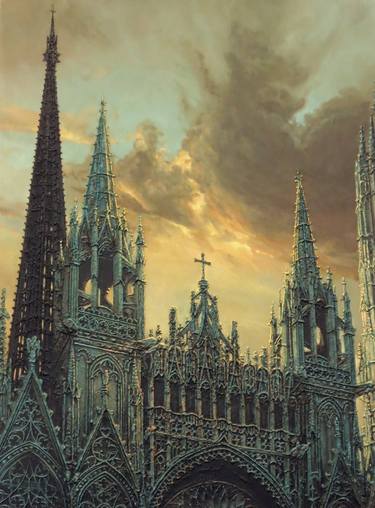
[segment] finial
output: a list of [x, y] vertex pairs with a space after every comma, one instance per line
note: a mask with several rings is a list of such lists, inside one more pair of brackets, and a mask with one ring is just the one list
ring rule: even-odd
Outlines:
[[54, 16], [56, 12], [55, 7], [54, 9], [54, 5], [52, 2], [50, 11], [51, 13], [51, 17], [50, 30], [50, 34], [52, 35], [56, 34], [55, 33]]
[[329, 266], [327, 269], [327, 281], [328, 283], [332, 283], [333, 277], [333, 275]]
[[375, 112], [375, 79], [373, 82], [372, 98], [372, 102], [370, 107], [370, 111], [371, 117]]
[[105, 97], [102, 97], [100, 105], [100, 114], [103, 115], [105, 114], [106, 102], [104, 98]]
[[207, 261], [205, 258], [205, 254], [203, 253], [201, 253], [201, 258], [199, 259], [195, 258], [194, 261], [195, 262], [201, 263], [202, 267], [202, 275], [201, 280], [206, 280], [205, 277], [205, 266], [211, 266], [211, 262]]
[[50, 12], [51, 12], [50, 33], [47, 37], [47, 47], [45, 52], [43, 56], [45, 62], [53, 64], [53, 65], [59, 62], [59, 54], [57, 50], [57, 37], [55, 33], [55, 24], [54, 15], [56, 11], [52, 5]]
[[358, 156], [359, 158], [364, 159], [366, 158], [366, 151], [365, 132], [364, 127], [362, 124], [360, 128], [359, 139], [359, 149]]
[[0, 317], [3, 317], [6, 313], [6, 290], [4, 287], [1, 292], [1, 296], [0, 311]]
[[345, 295], [347, 292], [347, 282], [344, 276], [342, 279], [342, 281], [343, 291]]
[[296, 175], [294, 180], [295, 182], [296, 183], [301, 185], [302, 184], [303, 176], [302, 170], [298, 169], [296, 172]]
[[247, 347], [246, 352], [246, 358], [247, 364], [249, 364], [250, 366], [251, 362], [251, 352], [249, 347]]
[[72, 224], [76, 224], [78, 221], [78, 202], [76, 199], [70, 213], [70, 223]]
[[136, 245], [140, 246], [144, 245], [143, 224], [142, 226], [142, 216], [140, 216], [138, 217], [137, 236], [136, 241]]
[[28, 366], [30, 370], [35, 370], [36, 363], [37, 363], [40, 350], [40, 343], [39, 339], [35, 336], [31, 336], [33, 337], [28, 337], [26, 340], [26, 346], [28, 357]]
[[102, 407], [103, 409], [107, 409], [108, 405], [109, 391], [109, 384], [110, 380], [109, 369], [105, 366], [101, 371], [102, 376], [101, 377], [101, 387], [100, 392], [101, 390]]

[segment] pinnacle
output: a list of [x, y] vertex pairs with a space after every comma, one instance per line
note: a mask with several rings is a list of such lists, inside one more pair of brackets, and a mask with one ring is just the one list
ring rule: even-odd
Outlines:
[[318, 273], [318, 268], [316, 262], [317, 259], [315, 254], [314, 241], [312, 234], [302, 183], [302, 177], [300, 172], [298, 172], [295, 180], [296, 182], [296, 196], [295, 215], [294, 236], [293, 259], [293, 264], [294, 272], [299, 276], [303, 278], [307, 276], [310, 273]]
[[112, 158], [109, 140], [105, 110], [105, 102], [102, 98], [100, 105], [98, 126], [91, 167], [85, 197], [85, 203], [84, 205], [87, 209], [91, 218], [95, 207], [97, 210], [98, 218], [109, 216], [115, 219], [119, 219], [118, 214], [116, 198], [114, 188], [112, 166]]

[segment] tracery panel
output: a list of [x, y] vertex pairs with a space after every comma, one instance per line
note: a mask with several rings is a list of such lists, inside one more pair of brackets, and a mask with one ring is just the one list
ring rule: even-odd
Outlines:
[[16, 460], [4, 473], [0, 479], [0, 507], [4, 508], [13, 506], [19, 508], [46, 508], [52, 506], [56, 508], [65, 508], [64, 494], [60, 483], [57, 477], [50, 467], [35, 454], [29, 453]]

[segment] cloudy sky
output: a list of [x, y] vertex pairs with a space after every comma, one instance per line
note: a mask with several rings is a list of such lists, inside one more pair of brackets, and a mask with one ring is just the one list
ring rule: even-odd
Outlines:
[[[355, 306], [358, 301], [353, 169], [360, 123], [367, 122], [375, 72], [375, 2], [368, 0], [283, 0], [189, 0], [55, 0], [56, 21], [61, 57], [58, 73], [66, 196], [68, 207], [81, 198], [89, 166], [101, 97], [106, 98], [119, 203], [127, 208], [134, 227], [137, 213], [143, 216], [147, 245], [147, 328], [154, 328], [159, 322], [165, 330], [169, 306], [176, 305], [182, 322], [187, 316], [190, 292], [199, 278], [199, 268], [192, 260], [203, 251], [212, 264], [207, 273], [212, 293], [217, 295], [223, 330], [228, 331], [232, 319], [238, 320], [242, 345], [255, 349], [267, 344], [269, 315], [271, 303], [277, 301], [291, 253], [294, 197], [294, 176], [297, 169], [303, 170], [305, 190], [323, 276], [330, 265], [341, 294], [341, 277], [348, 277]], [[0, 283], [13, 295], [43, 81], [42, 55], [49, 26], [50, 0], [0, 0], [0, 253]]]

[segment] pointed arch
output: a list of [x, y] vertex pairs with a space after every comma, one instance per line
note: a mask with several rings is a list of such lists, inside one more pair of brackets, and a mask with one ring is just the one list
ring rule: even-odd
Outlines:
[[65, 475], [63, 470], [57, 466], [54, 460], [46, 453], [39, 449], [39, 447], [28, 444], [27, 446], [21, 447], [15, 452], [14, 450], [2, 459], [3, 464], [0, 474], [0, 506], [37, 506], [41, 508], [47, 508], [51, 506], [58, 508], [67, 508], [66, 500], [68, 499], [66, 487], [61, 480]]
[[[107, 504], [118, 508], [138, 506], [137, 501], [137, 492], [135, 475], [118, 433], [114, 425], [112, 417], [108, 410], [104, 410], [97, 421], [77, 465], [76, 472], [77, 483], [73, 486], [73, 496], [76, 500], [76, 506], [88, 507], [101, 506], [100, 502], [105, 493], [114, 504]], [[117, 497], [116, 492], [122, 492], [123, 496]], [[121, 504], [120, 500], [126, 500], [127, 504]], [[87, 504], [80, 504], [83, 498]], [[99, 504], [91, 504], [96, 500]]]
[[114, 420], [120, 425], [121, 432], [123, 432], [124, 424], [122, 416], [123, 412], [124, 394], [124, 377], [123, 370], [115, 357], [105, 354], [96, 358], [90, 366], [88, 374], [89, 375], [88, 406], [89, 407], [92, 421], [95, 417], [98, 409], [103, 408], [103, 386], [106, 385], [106, 390], [107, 394], [106, 405], [113, 413]]
[[159, 508], [167, 506], [179, 494], [190, 488], [199, 488], [200, 485], [215, 483], [219, 486], [222, 482], [235, 487], [240, 491], [245, 493], [248, 499], [255, 502], [255, 506], [271, 508], [275, 507], [292, 508], [291, 501], [279, 483], [256, 459], [225, 443], [220, 443], [199, 450], [195, 450], [172, 462], [166, 472], [157, 482], [151, 495], [150, 508]]
[[76, 489], [75, 504], [81, 508], [95, 508], [99, 506], [109, 506], [112, 508], [135, 508], [139, 505], [137, 496], [135, 492], [131, 487], [127, 479], [112, 468], [106, 468], [102, 466], [95, 471], [92, 471], [91, 474], [87, 474]]

